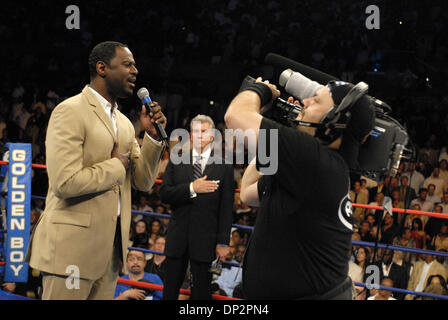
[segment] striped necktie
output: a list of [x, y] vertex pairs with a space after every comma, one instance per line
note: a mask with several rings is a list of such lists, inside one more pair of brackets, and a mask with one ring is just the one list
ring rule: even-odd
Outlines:
[[201, 161], [202, 157], [200, 156], [196, 156], [195, 159], [193, 167], [193, 173], [194, 181], [202, 176], [202, 168]]

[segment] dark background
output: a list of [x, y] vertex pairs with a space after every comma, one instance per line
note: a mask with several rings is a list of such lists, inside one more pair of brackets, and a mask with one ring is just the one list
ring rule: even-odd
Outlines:
[[[223, 122], [223, 114], [246, 74], [270, 76], [269, 70], [263, 64], [264, 56], [270, 52], [278, 53], [351, 82], [364, 81], [370, 85], [370, 93], [393, 106], [395, 116], [405, 125], [417, 145], [424, 145], [431, 136], [438, 146], [446, 145], [447, 128], [446, 109], [448, 102], [446, 90], [448, 39], [446, 35], [447, 1], [329, 1], [325, 0], [285, 1], [199, 0], [179, 1], [64, 1], [48, 0], [29, 2], [7, 0], [1, 2], [0, 21], [0, 65], [1, 69], [0, 106], [3, 117], [7, 118], [12, 103], [11, 92], [19, 83], [26, 89], [24, 101], [27, 108], [40, 99], [44, 104], [48, 90], [54, 90], [61, 99], [78, 93], [88, 81], [87, 56], [94, 45], [105, 40], [115, 40], [128, 44], [135, 57], [140, 72], [137, 87], [147, 86], [153, 96], [163, 92], [180, 94], [183, 98], [181, 108], [173, 111], [167, 105], [164, 113], [177, 112], [177, 121], [169, 123], [168, 130], [182, 126], [182, 120], [190, 111], [190, 116], [200, 113], [210, 114], [216, 122]], [[72, 3], [80, 8], [81, 30], [67, 30], [64, 24], [68, 16], [64, 10]], [[367, 5], [376, 4], [380, 9], [381, 30], [368, 30], [365, 26]], [[122, 111], [128, 113], [140, 105], [135, 96], [121, 102]], [[9, 132], [10, 140], [15, 134]]]

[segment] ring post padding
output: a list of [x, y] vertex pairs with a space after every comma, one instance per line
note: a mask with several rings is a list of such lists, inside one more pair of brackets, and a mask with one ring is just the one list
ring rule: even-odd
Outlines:
[[9, 153], [8, 186], [7, 213], [6, 255], [5, 275], [4, 282], [28, 282], [28, 264], [25, 260], [26, 253], [30, 237], [30, 218], [31, 196], [32, 151], [31, 144], [25, 143], [8, 143]]

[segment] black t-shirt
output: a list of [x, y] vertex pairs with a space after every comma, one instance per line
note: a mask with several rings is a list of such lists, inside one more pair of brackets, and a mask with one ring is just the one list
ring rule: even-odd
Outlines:
[[[243, 286], [246, 299], [294, 299], [317, 294], [323, 294], [345, 280], [348, 274], [348, 265], [353, 222], [349, 197], [349, 173], [347, 165], [338, 152], [322, 145], [313, 137], [296, 129], [283, 126], [264, 117], [261, 124], [261, 129], [278, 129], [278, 168], [276, 174], [263, 176], [258, 183], [260, 206], [255, 225], [243, 266]], [[260, 129], [259, 140], [259, 146], [264, 143], [268, 143], [272, 158], [275, 152], [274, 141], [270, 141], [268, 132], [268, 139], [264, 141]], [[257, 169], [261, 170], [263, 166], [257, 156]]]

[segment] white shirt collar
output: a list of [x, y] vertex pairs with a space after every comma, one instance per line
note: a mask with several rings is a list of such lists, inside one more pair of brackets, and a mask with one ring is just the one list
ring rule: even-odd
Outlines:
[[[110, 102], [105, 99], [102, 95], [95, 90], [89, 86], [89, 88], [94, 94], [98, 100], [100, 104], [104, 109], [105, 110], [107, 115], [111, 115], [111, 108], [112, 106]], [[114, 109], [118, 108], [118, 105], [115, 101]]]
[[433, 264], [434, 260], [432, 261], [429, 263], [428, 263], [425, 261], [424, 260], [425, 265], [424, 263], [425, 267], [429, 267], [428, 268]]
[[209, 158], [211, 154], [211, 150], [210, 146], [207, 146], [205, 150], [200, 154], [197, 152], [197, 150], [193, 148], [192, 155], [194, 157], [202, 156], [200, 157], [204, 158], [208, 158], [207, 159]]

